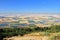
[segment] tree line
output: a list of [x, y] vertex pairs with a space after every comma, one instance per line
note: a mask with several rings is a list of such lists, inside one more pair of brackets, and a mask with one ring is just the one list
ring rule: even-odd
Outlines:
[[41, 27], [38, 27], [34, 25], [32, 26], [31, 26], [28, 28], [4, 28], [0, 29], [0, 40], [1, 40], [6, 37], [18, 36], [18, 35], [22, 36], [26, 34], [28, 34], [32, 32], [47, 32], [51, 33], [60, 32], [60, 25], [53, 25], [50, 27], [43, 27], [45, 28]]

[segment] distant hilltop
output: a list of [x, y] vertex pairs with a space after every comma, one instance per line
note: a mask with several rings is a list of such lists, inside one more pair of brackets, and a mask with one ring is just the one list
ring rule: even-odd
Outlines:
[[40, 16], [50, 16], [59, 17], [60, 15], [56, 14], [0, 14], [0, 17], [4, 17], [2, 16], [9, 17], [15, 17], [24, 16], [28, 16], [26, 17], [31, 16], [37, 16], [35, 17]]

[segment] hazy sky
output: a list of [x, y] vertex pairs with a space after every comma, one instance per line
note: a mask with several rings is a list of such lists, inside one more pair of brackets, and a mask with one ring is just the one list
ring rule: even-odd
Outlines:
[[[33, 13], [58, 13], [59, 14], [60, 13], [60, 0], [0, 0], [0, 15], [1, 13], [7, 14], [7, 13], [11, 13], [12, 14], [13, 13], [13, 14], [15, 13], [16, 14], [16, 13], [20, 13], [21, 14], [23, 12], [23, 13], [27, 13], [27, 12], [29, 13], [29, 12], [33, 12]], [[20, 12], [21, 12], [21, 13]]]

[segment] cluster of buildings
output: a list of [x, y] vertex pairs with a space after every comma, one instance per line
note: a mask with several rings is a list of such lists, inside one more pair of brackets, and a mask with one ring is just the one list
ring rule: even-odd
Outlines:
[[7, 26], [12, 27], [27, 27], [32, 24], [33, 25], [35, 25], [39, 27], [48, 27], [52, 25], [60, 25], [60, 16], [46, 16], [48, 15], [43, 16], [39, 15], [40, 16], [33, 16], [29, 15], [31, 16], [8, 16], [10, 17], [4, 16], [0, 16], [0, 27], [9, 27]]

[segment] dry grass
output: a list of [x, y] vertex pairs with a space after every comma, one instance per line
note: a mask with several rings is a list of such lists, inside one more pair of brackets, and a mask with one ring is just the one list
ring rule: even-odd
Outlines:
[[43, 36], [39, 33], [30, 33], [32, 34], [27, 34], [23, 36], [16, 36], [8, 38], [6, 39], [17, 40], [49, 40], [49, 37], [47, 36]]

